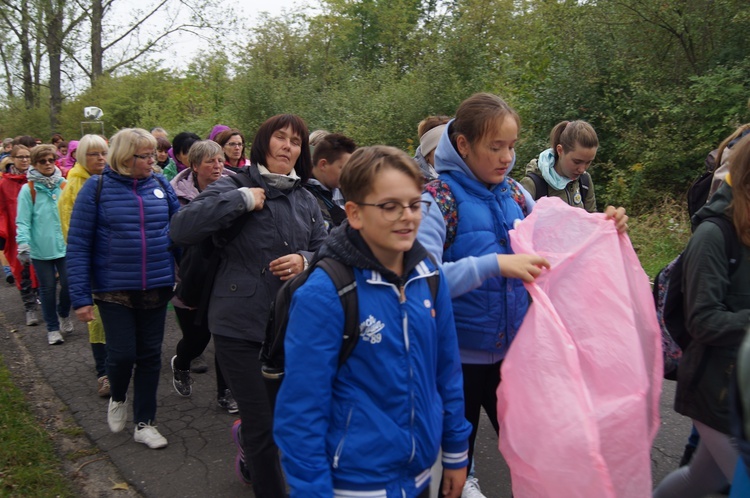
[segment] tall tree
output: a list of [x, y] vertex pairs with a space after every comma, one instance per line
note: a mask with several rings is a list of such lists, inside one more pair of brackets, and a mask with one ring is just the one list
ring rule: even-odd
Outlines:
[[37, 32], [32, 29], [32, 15], [28, 0], [0, 0], [1, 5], [0, 16], [7, 28], [14, 34], [19, 47], [20, 61], [22, 76], [22, 92], [26, 108], [31, 109], [37, 105], [37, 95], [32, 74], [33, 64], [32, 44], [35, 40], [30, 37]]

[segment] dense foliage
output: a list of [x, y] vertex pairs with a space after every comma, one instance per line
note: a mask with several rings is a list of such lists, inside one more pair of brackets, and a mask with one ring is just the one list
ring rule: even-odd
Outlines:
[[[246, 45], [221, 53], [207, 53], [183, 70], [144, 66], [126, 74], [102, 76], [90, 89], [62, 103], [58, 129], [67, 138], [80, 137], [83, 106], [96, 105], [105, 110], [105, 134], [125, 126], [165, 127], [173, 134], [186, 129], [205, 136], [216, 122], [240, 127], [249, 137], [268, 116], [286, 111], [301, 114], [311, 127], [346, 133], [363, 145], [383, 143], [413, 151], [418, 121], [430, 114], [452, 114], [461, 100], [478, 90], [499, 93], [519, 111], [523, 122], [516, 174], [546, 146], [549, 130], [561, 119], [586, 119], [598, 130], [601, 145], [593, 171], [600, 206], [610, 202], [628, 206], [632, 212], [648, 210], [667, 194], [678, 199], [702, 167], [705, 155], [740, 124], [750, 121], [750, 59], [743, 47], [750, 24], [750, 4], [745, 0], [325, 0], [319, 10], [264, 18], [248, 30], [252, 37]], [[25, 109], [22, 102], [11, 101], [0, 112], [0, 129], [5, 136], [28, 132], [46, 139], [52, 130], [44, 108]]]

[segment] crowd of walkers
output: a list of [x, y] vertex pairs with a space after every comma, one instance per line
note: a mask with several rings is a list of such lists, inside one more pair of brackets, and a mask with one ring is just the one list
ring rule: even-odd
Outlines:
[[[0, 225], [7, 282], [18, 286], [27, 326], [39, 325], [39, 304], [50, 346], [59, 346], [73, 329], [72, 314], [88, 325], [98, 395], [109, 398], [107, 421], [112, 433], [126, 429], [131, 403], [134, 440], [156, 450], [169, 444], [155, 426], [165, 320], [171, 302], [182, 334], [169, 363], [176, 394], [191, 396], [194, 373], [206, 370], [201, 357], [212, 337], [215, 345], [216, 398], [219, 408], [240, 416], [229, 429], [237, 449], [235, 472], [261, 498], [306, 497], [484, 497], [472, 464], [481, 410], [498, 433], [497, 391], [503, 361], [530, 305], [525, 285], [550, 268], [546, 259], [536, 254], [513, 254], [509, 231], [533, 211], [537, 198], [551, 196], [594, 214], [598, 209], [590, 169], [600, 145], [594, 128], [585, 121], [562, 121], [550, 131], [550, 147], [528, 162], [522, 181], [511, 179], [521, 122], [517, 113], [497, 95], [481, 93], [464, 100], [453, 117], [432, 115], [418, 124], [419, 145], [413, 158], [392, 146], [359, 147], [345, 134], [309, 130], [303, 119], [290, 113], [271, 117], [258, 128], [249, 144], [242, 130], [217, 124], [204, 139], [186, 130], [170, 138], [165, 129], [124, 128], [109, 138], [90, 134], [68, 143], [57, 133], [48, 145], [28, 136], [4, 140], [0, 166]], [[730, 431], [729, 389], [738, 389], [731, 376], [743, 371], [741, 347], [750, 318], [750, 262], [750, 139], [737, 136], [717, 190], [699, 215], [728, 217], [742, 244], [742, 263], [729, 273], [721, 230], [711, 223], [700, 224], [685, 253], [687, 325], [694, 340], [684, 354], [678, 376], [676, 410], [692, 419], [701, 440], [692, 461], [666, 478], [653, 493], [658, 497], [705, 496], [734, 482], [733, 494], [748, 475]], [[273, 302], [282, 286], [302, 274], [307, 279], [292, 297], [285, 341], [286, 373], [274, 405], [262, 374], [260, 355]], [[186, 285], [187, 253], [207, 242], [214, 244], [216, 265], [197, 303], [174, 293]], [[359, 330], [356, 345], [341, 362], [347, 318], [342, 295], [354, 288], [357, 293]], [[352, 271], [349, 289], [338, 288], [322, 261], [332, 261]], [[603, 211], [620, 234], [628, 231], [626, 210], [609, 206]], [[430, 477], [435, 467], [443, 471], [430, 490]]]

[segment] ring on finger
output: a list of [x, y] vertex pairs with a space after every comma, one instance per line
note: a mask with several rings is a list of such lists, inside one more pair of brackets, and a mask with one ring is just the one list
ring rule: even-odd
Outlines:
[[290, 268], [288, 268], [288, 273], [291, 274], [292, 273], [292, 269]]

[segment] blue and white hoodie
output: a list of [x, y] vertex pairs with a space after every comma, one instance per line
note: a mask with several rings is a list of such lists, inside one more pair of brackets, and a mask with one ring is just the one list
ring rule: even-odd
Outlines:
[[276, 402], [274, 433], [293, 498], [398, 498], [418, 496], [429, 484], [431, 468], [442, 446], [444, 468], [462, 468], [468, 465], [468, 443], [471, 427], [464, 417], [463, 381], [449, 292], [444, 280], [440, 282], [437, 303], [433, 303], [427, 277], [438, 271], [418, 241], [405, 255], [405, 274], [400, 278], [379, 264], [360, 235], [345, 223], [333, 231], [316, 257], [331, 257], [354, 267], [359, 303], [360, 339], [350, 358], [338, 369], [344, 324], [343, 310], [333, 282], [323, 270], [317, 268], [293, 296], [285, 345], [286, 375]]

